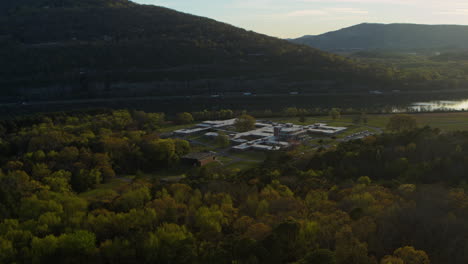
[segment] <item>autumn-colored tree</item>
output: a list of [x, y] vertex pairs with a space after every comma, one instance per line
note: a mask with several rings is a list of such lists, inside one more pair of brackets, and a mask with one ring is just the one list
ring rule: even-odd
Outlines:
[[126, 239], [120, 238], [116, 238], [112, 240], [107, 240], [100, 244], [100, 251], [103, 258], [107, 263], [130, 263], [136, 259], [136, 250], [135, 246], [131, 244], [131, 242]]
[[430, 261], [428, 256], [427, 253], [421, 250], [417, 250], [413, 247], [407, 246], [395, 250], [394, 255], [395, 256], [401, 259], [402, 259], [405, 264], [430, 264]]
[[371, 179], [367, 176], [362, 176], [358, 178], [357, 182], [360, 184], [366, 185], [370, 185], [371, 183]]
[[117, 211], [126, 212], [132, 210], [130, 209], [142, 208], [151, 198], [150, 190], [146, 187], [141, 188], [129, 191], [125, 193], [117, 199], [115, 201], [113, 206]]
[[293, 117], [297, 116], [299, 112], [297, 108], [295, 107], [288, 107], [283, 110], [283, 114], [288, 117]]
[[185, 226], [180, 226], [176, 224], [165, 223], [159, 227], [155, 233], [150, 233], [148, 238], [144, 244], [145, 259], [146, 263], [192, 263], [194, 259], [195, 255], [194, 239], [193, 234], [189, 232]]
[[386, 256], [381, 260], [380, 264], [405, 264], [405, 262], [400, 258], [393, 256]]
[[330, 109], [329, 116], [334, 120], [341, 118], [341, 110], [337, 108], [333, 108], [331, 111]]
[[32, 263], [38, 263], [51, 262], [57, 260], [55, 255], [58, 247], [58, 238], [52, 235], [47, 236], [43, 238], [34, 237], [31, 243]]
[[175, 148], [175, 154], [179, 157], [181, 157], [187, 154], [191, 151], [191, 147], [189, 142], [185, 140], [177, 139], [174, 140]]
[[81, 192], [88, 190], [93, 187], [102, 182], [102, 173], [97, 169], [93, 169], [89, 170], [85, 169], [80, 169], [78, 172], [73, 174], [71, 180], [71, 184], [74, 190]]
[[244, 114], [236, 119], [235, 126], [237, 130], [243, 132], [247, 131], [252, 130], [255, 128], [255, 124], [256, 122], [255, 118], [249, 115]]
[[342, 230], [337, 233], [336, 238], [336, 256], [337, 264], [370, 264], [372, 260], [368, 257], [367, 250], [367, 245], [361, 242], [354, 236], [350, 227], [345, 225]]
[[16, 252], [12, 242], [1, 237], [0, 238], [0, 263], [14, 263]]
[[411, 130], [416, 128], [417, 126], [417, 122], [415, 118], [413, 116], [405, 114], [399, 114], [397, 115], [393, 115], [390, 119], [387, 125], [387, 129], [390, 131], [397, 132], [401, 132]]
[[53, 173], [49, 176], [44, 178], [44, 182], [50, 187], [52, 191], [63, 193], [66, 193], [71, 191], [70, 181], [71, 181], [72, 174], [67, 171], [61, 170]]
[[174, 195], [172, 195], [176, 202], [180, 203], [184, 203], [188, 202], [191, 196], [192, 192], [192, 188], [189, 186], [185, 184], [172, 184], [169, 188], [171, 192]]
[[334, 252], [331, 251], [326, 249], [320, 249], [313, 251], [310, 253], [303, 259], [298, 263], [302, 264], [336, 264], [336, 258]]
[[6, 164], [5, 169], [8, 171], [14, 171], [21, 170], [23, 168], [24, 164], [23, 162], [16, 160], [12, 160], [14, 161], [8, 161]]
[[228, 147], [230, 145], [230, 141], [229, 136], [222, 132], [218, 132], [218, 134], [216, 138], [216, 144], [221, 147]]
[[33, 166], [32, 173], [33, 178], [37, 180], [40, 180], [44, 178], [49, 176], [51, 173], [50, 169], [48, 168], [47, 164], [43, 163], [38, 163]]
[[194, 118], [193, 118], [192, 114], [185, 112], [183, 113], [181, 113], [177, 114], [176, 121], [179, 124], [189, 124], [194, 122]]
[[70, 263], [79, 261], [84, 262], [90, 261], [94, 256], [97, 253], [96, 248], [96, 239], [95, 234], [87, 231], [77, 231], [75, 232], [61, 235], [58, 239], [58, 250], [60, 255], [65, 263]]
[[226, 220], [223, 215], [223, 213], [215, 206], [209, 207], [211, 208], [206, 207], [202, 207], [197, 210], [195, 217], [196, 226], [200, 228], [201, 235], [206, 238], [213, 238], [217, 237], [222, 230], [222, 226]]
[[271, 232], [271, 227], [263, 223], [257, 223], [249, 226], [244, 234], [244, 236], [254, 240], [260, 241], [268, 236]]
[[132, 114], [133, 119], [137, 122], [139, 127], [143, 129], [150, 130], [155, 130], [162, 126], [164, 122], [165, 116], [163, 113], [146, 113], [142, 111], [133, 111]]

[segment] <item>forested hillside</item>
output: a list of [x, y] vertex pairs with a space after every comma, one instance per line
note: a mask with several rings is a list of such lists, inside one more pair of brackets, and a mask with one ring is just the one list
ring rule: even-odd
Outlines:
[[41, 8], [45, 9], [50, 8], [55, 8], [59, 7], [64, 8], [89, 7], [129, 7], [135, 4], [127, 0], [67, 0], [16, 0], [14, 1], [2, 1], [0, 4], [0, 12], [6, 14], [13, 14], [23, 10], [34, 8]]
[[[200, 89], [191, 83], [195, 80], [226, 80], [239, 88], [245, 80], [263, 81], [268, 80], [278, 86], [281, 82], [327, 80], [332, 82], [350, 80], [356, 83], [366, 83], [387, 78], [387, 70], [357, 64], [345, 58], [238, 28], [209, 19], [185, 14], [161, 7], [135, 4], [123, 0], [115, 1], [94, 0], [80, 1], [63, 0], [47, 1], [9, 1], [2, 1], [4, 14], [0, 16], [0, 57], [0, 78], [4, 95], [27, 94], [27, 87], [49, 87], [49, 90], [35, 91], [41, 96], [56, 96], [62, 98], [69, 92], [84, 93], [114, 92], [118, 90], [130, 90], [127, 94], [156, 94], [164, 88], [168, 89], [167, 82], [178, 82], [179, 88], [186, 91]], [[150, 84], [142, 88], [137, 85], [116, 86], [123, 83], [143, 83]]]
[[372, 50], [374, 51], [361, 51], [352, 53], [347, 56], [363, 63], [376, 64], [382, 65], [382, 67], [397, 68], [401, 70], [401, 77], [407, 80], [434, 81], [446, 81], [446, 83], [441, 82], [438, 86], [441, 87], [461, 88], [465, 87], [468, 79], [468, 53], [465, 51], [458, 51], [456, 50], [445, 52], [423, 51], [415, 53], [396, 51]]
[[380, 50], [401, 50], [412, 51], [431, 50], [466, 49], [466, 44], [468, 41], [468, 26], [452, 25], [428, 25], [406, 24], [373, 24], [365, 23], [316, 36], [306, 36], [293, 40], [293, 42], [304, 44], [323, 50], [332, 51]]
[[[289, 151], [272, 153], [265, 162], [251, 169], [241, 171], [220, 166], [206, 166], [201, 168], [181, 167], [180, 157], [192, 150], [188, 141], [159, 138], [161, 129], [167, 125], [163, 114], [120, 110], [89, 113], [65, 113], [3, 121], [0, 132], [0, 263], [202, 263], [380, 264], [465, 264], [468, 259], [463, 249], [468, 247], [466, 177], [468, 150], [467, 132], [444, 133], [429, 127], [386, 134], [341, 144], [336, 148], [305, 153], [300, 147]], [[184, 168], [186, 177], [179, 182], [167, 182], [157, 175], [171, 168]]]

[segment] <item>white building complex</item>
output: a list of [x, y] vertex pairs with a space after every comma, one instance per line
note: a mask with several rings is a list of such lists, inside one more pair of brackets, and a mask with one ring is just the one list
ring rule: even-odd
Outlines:
[[208, 137], [214, 137], [218, 136], [218, 132], [222, 132], [229, 136], [233, 145], [232, 149], [240, 151], [251, 150], [271, 151], [276, 150], [285, 149], [298, 142], [304, 141], [310, 136], [333, 136], [346, 130], [346, 127], [334, 127], [319, 123], [306, 126], [296, 125], [289, 123], [284, 124], [267, 121], [258, 121], [254, 130], [243, 132], [235, 132], [234, 126], [236, 119], [230, 119], [219, 121], [205, 121], [192, 128], [174, 131], [174, 135], [184, 137], [203, 133]]

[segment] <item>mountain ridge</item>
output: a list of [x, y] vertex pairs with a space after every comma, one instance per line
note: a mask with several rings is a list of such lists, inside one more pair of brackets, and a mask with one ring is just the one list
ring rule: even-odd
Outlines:
[[[13, 88], [4, 93], [19, 93], [17, 87], [24, 91], [29, 87], [54, 86], [54, 92], [73, 89], [78, 90], [98, 90], [95, 85], [102, 85], [101, 90], [113, 90], [117, 83], [146, 83], [156, 88], [131, 89], [125, 94], [140, 95], [160, 95], [162, 85], [172, 91], [164, 82], [176, 81], [182, 86], [190, 87], [191, 80], [221, 79], [230, 81], [229, 86], [236, 86], [242, 90], [242, 84], [235, 84], [236, 80], [265, 80], [278, 86], [287, 86], [289, 82], [326, 80], [336, 82], [342, 82], [347, 79], [351, 79], [355, 82], [368, 82], [376, 79], [376, 70], [366, 65], [356, 63], [346, 58], [232, 26], [215, 20], [183, 13], [163, 7], [148, 5], [131, 4], [120, 8], [109, 8], [109, 5], [80, 6], [71, 8], [60, 5], [50, 8], [22, 5], [23, 9], [0, 18], [0, 43], [4, 48], [0, 50], [0, 55], [7, 59], [0, 62], [0, 86]], [[108, 1], [92, 0], [92, 3], [107, 3]], [[262, 82], [255, 86], [265, 86], [270, 85]], [[50, 89], [46, 92], [36, 92], [42, 94], [49, 93]]]
[[348, 50], [391, 49], [411, 50], [424, 49], [432, 49], [465, 48], [468, 41], [468, 26], [444, 24], [440, 25], [432, 25], [405, 23], [382, 24], [378, 23], [363, 23], [355, 25], [315, 36], [308, 35], [292, 40], [292, 42], [306, 45], [327, 51]]

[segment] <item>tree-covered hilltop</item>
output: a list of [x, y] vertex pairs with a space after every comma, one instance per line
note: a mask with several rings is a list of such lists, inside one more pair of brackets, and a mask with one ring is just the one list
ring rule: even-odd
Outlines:
[[[443, 133], [435, 128], [417, 128], [402, 121], [409, 116], [395, 116], [389, 126], [390, 131], [400, 131], [341, 144], [336, 148], [311, 152], [299, 147], [286, 152], [271, 153], [263, 163], [244, 171], [214, 164], [200, 168], [182, 167], [179, 158], [192, 150], [185, 140], [159, 138], [167, 123], [164, 114], [122, 110], [104, 111], [49, 114], [0, 122], [0, 263], [89, 263], [93, 264], [176, 263], [371, 264], [426, 264], [467, 263], [468, 259], [463, 249], [468, 246], [467, 212], [468, 202], [466, 172], [468, 168], [468, 137], [466, 132]], [[164, 174], [170, 168], [182, 170], [185, 175], [179, 182], [166, 181]], [[233, 115], [232, 111], [223, 111], [223, 117]]]
[[304, 44], [324, 50], [333, 51], [378, 50], [405, 50], [414, 51], [424, 49], [465, 49], [468, 41], [468, 26], [452, 25], [429, 25], [407, 24], [379, 24], [365, 23], [316, 36], [305, 36], [291, 41]]
[[[262, 80], [261, 86], [271, 86], [273, 91], [280, 82], [304, 82], [318, 80], [346, 83], [367, 83], [378, 80], [392, 80], [394, 73], [387, 70], [356, 63], [342, 57], [235, 27], [209, 19], [182, 13], [162, 7], [129, 3], [122, 1], [89, 0], [85, 1], [45, 1], [20, 3], [7, 14], [0, 16], [0, 57], [0, 79], [3, 87], [45, 87], [55, 85], [56, 90], [68, 91], [74, 89], [95, 89], [92, 84], [99, 83], [108, 91], [115, 89], [115, 83], [145, 83], [178, 81], [187, 86], [186, 90], [197, 89], [191, 86], [191, 81], [216, 79], [229, 80], [238, 87], [243, 85], [238, 80]], [[147, 94], [147, 86], [139, 89], [134, 87], [135, 94]], [[151, 92], [157, 92], [159, 85], [152, 85]], [[308, 89], [314, 90], [313, 85], [307, 85]], [[42, 94], [51, 93], [50, 89]]]
[[21, 11], [26, 9], [37, 8], [47, 9], [50, 8], [72, 8], [95, 7], [127, 7], [135, 5], [133, 2], [126, 0], [17, 0], [13, 1], [9, 0], [5, 0], [0, 3], [0, 14], [14, 14]]
[[[416, 53], [411, 53], [399, 51], [394, 51], [374, 50], [372, 51], [360, 51], [349, 54], [350, 58], [365, 63], [382, 65], [381, 67], [397, 68], [401, 70], [400, 76], [407, 80], [434, 81], [446, 81], [452, 83], [448, 85], [453, 88], [460, 88], [464, 87], [468, 78], [468, 52], [459, 50], [448, 52], [423, 51]], [[442, 83], [438, 86], [447, 86]]]
[[291, 41], [328, 51], [335, 52], [362, 64], [381, 65], [377, 68], [386, 68], [398, 73], [397, 78], [406, 82], [419, 83], [425, 83], [426, 89], [459, 89], [465, 86], [468, 79], [468, 62], [466, 48], [468, 40], [468, 26], [452, 25], [383, 24], [370, 24], [366, 23], [316, 36], [305, 36]]

